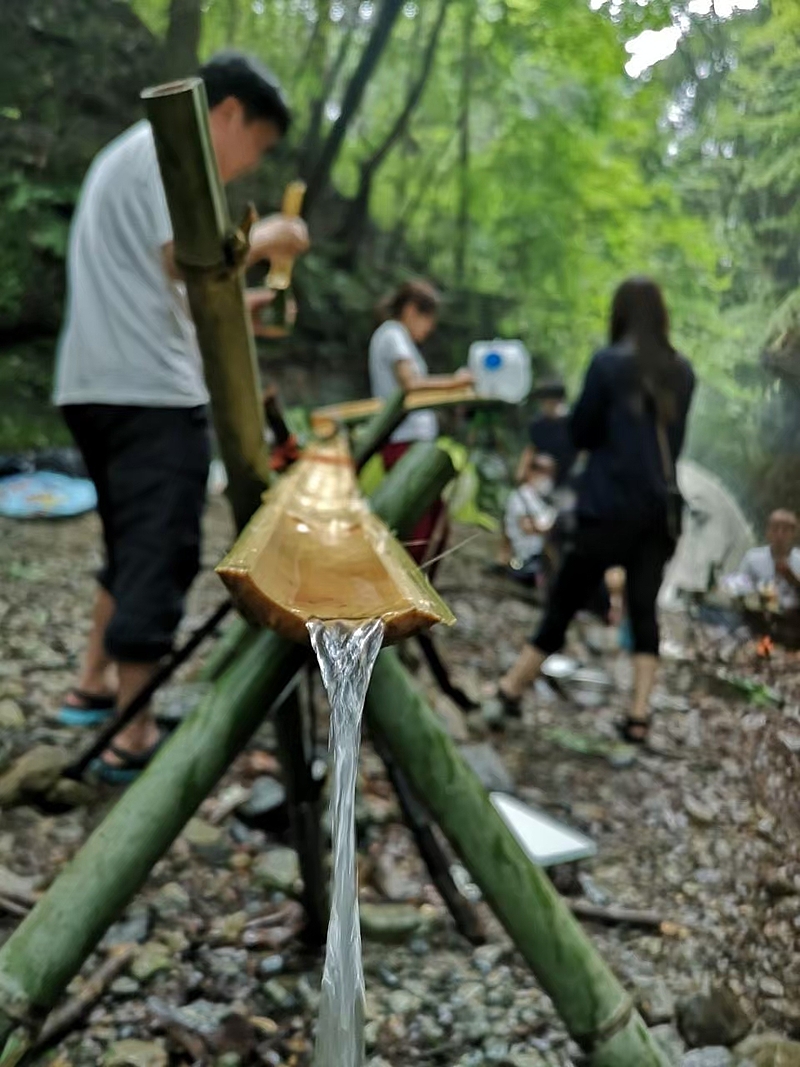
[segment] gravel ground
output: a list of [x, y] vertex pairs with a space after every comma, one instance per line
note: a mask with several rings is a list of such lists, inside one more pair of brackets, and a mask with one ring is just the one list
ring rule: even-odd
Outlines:
[[[630, 666], [606, 633], [588, 623], [575, 627], [570, 650], [588, 665], [604, 667], [614, 683], [608, 694], [578, 693], [566, 701], [541, 688], [526, 701], [523, 721], [489, 736], [479, 716], [466, 718], [436, 690], [423, 667], [418, 676], [452, 735], [461, 744], [494, 746], [521, 797], [590, 835], [599, 847], [595, 858], [553, 873], [562, 891], [585, 903], [654, 912], [662, 928], [586, 925], [599, 950], [645, 1011], [676, 1064], [686, 1052], [674, 1021], [708, 987], [724, 983], [748, 1026], [800, 1038], [800, 889], [798, 773], [800, 698], [796, 656], [775, 650], [769, 660], [758, 656], [754, 642], [727, 638], [681, 616], [667, 620], [667, 649], [650, 749], [636, 754], [615, 740], [614, 725], [625, 705]], [[277, 787], [273, 732], [265, 725], [166, 857], [69, 991], [79, 992], [122, 942], [139, 946], [88, 1014], [48, 1055], [60, 1067], [186, 1064], [305, 1064], [309, 1062], [321, 963], [302, 947], [295, 858], [282, 835], [251, 828], [226, 807]], [[418, 858], [378, 759], [364, 745], [358, 811], [362, 900], [366, 915], [367, 1051], [373, 1067], [411, 1063], [537, 1067], [580, 1062], [547, 998], [482, 904], [489, 942], [475, 950], [457, 935]], [[37, 743], [77, 752], [86, 736], [54, 726], [51, 715], [72, 677], [88, 624], [93, 571], [99, 564], [98, 522], [91, 516], [65, 523], [0, 523], [0, 768]], [[481, 535], [445, 560], [438, 584], [460, 621], [439, 643], [457, 681], [476, 693], [486, 690], [529, 634], [538, 610], [483, 567], [494, 551], [490, 537]], [[0, 900], [4, 869], [44, 887], [73, 855], [114, 798], [97, 795], [90, 804], [58, 815], [23, 806], [0, 812]], [[216, 498], [206, 515], [206, 568], [193, 589], [184, 628], [191, 628], [220, 601], [223, 591], [211, 568], [226, 546], [231, 531], [223, 503]], [[732, 1063], [730, 1052], [689, 1053], [686, 1064]], [[190, 695], [185, 670], [164, 698]], [[0, 907], [0, 942], [18, 920]], [[766, 685], [777, 689], [784, 706], [772, 702]], [[754, 1058], [759, 1065], [800, 1061]]]

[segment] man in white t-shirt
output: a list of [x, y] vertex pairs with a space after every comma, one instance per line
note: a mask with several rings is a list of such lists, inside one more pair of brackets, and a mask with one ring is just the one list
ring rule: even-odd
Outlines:
[[[199, 567], [201, 519], [209, 461], [207, 394], [195, 332], [173, 250], [171, 225], [150, 125], [143, 121], [129, 129], [97, 156], [86, 177], [70, 234], [66, 316], [58, 353], [54, 395], [96, 485], [106, 553], [90, 636], [76, 687], [67, 696], [58, 716], [66, 724], [79, 725], [100, 721], [128, 703], [149, 680], [163, 656], [169, 652], [183, 609], [184, 597]], [[210, 136], [224, 183], [251, 171], [287, 131], [291, 115], [278, 83], [260, 63], [237, 52], [216, 55], [200, 71], [208, 96]], [[100, 775], [110, 781], [127, 782], [144, 766], [160, 738], [149, 710], [123, 730], [97, 766]], [[303, 253], [308, 245], [307, 230], [301, 221], [273, 215], [251, 229], [249, 262]], [[247, 297], [252, 310], [265, 301], [263, 290]]]
[[800, 607], [800, 549], [795, 547], [798, 531], [798, 519], [794, 512], [784, 509], [777, 509], [769, 518], [766, 532], [767, 544], [749, 550], [745, 555], [737, 573], [727, 578], [725, 583], [732, 592], [745, 593], [760, 592], [774, 585], [780, 611], [794, 611]]

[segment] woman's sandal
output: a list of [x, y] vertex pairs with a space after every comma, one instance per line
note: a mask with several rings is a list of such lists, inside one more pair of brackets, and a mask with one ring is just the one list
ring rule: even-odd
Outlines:
[[64, 702], [57, 712], [56, 717], [59, 724], [71, 727], [89, 727], [99, 725], [109, 720], [115, 712], [115, 696], [103, 696], [92, 694], [78, 688], [71, 688], [67, 694], [75, 699], [75, 704]]
[[155, 744], [141, 753], [134, 753], [116, 746], [112, 743], [108, 745], [107, 751], [111, 752], [121, 762], [117, 765], [108, 763], [100, 757], [92, 762], [90, 769], [94, 778], [108, 785], [117, 786], [129, 784], [135, 780], [147, 766], [165, 739], [161, 737]]
[[617, 730], [621, 738], [628, 743], [639, 745], [647, 744], [649, 732], [649, 720], [640, 718], [629, 716], [621, 722], [617, 724]]
[[522, 719], [522, 698], [514, 698], [503, 692], [498, 684], [493, 696], [484, 704], [483, 709], [484, 718], [487, 722], [490, 729], [503, 731], [506, 718]]

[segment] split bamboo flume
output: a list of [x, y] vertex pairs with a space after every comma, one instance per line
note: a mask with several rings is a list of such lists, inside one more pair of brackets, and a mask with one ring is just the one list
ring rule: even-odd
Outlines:
[[[471, 385], [464, 386], [457, 383], [444, 387], [417, 389], [406, 393], [404, 400], [404, 411], [409, 412], [429, 408], [438, 409], [465, 405], [471, 408], [493, 406], [503, 403], [495, 399], [480, 396]], [[316, 409], [311, 414], [311, 424], [314, 432], [323, 437], [333, 432], [337, 425], [354, 425], [380, 413], [386, 402], [380, 398], [369, 398], [330, 405]]]
[[254, 625], [269, 627], [290, 640], [305, 642], [309, 620], [355, 622], [382, 619], [389, 643], [441, 622], [451, 625], [456, 619], [384, 523], [372, 511], [359, 491], [356, 473], [345, 439], [341, 437], [311, 445], [291, 471], [264, 496], [264, 503], [217, 570], [243, 616]]

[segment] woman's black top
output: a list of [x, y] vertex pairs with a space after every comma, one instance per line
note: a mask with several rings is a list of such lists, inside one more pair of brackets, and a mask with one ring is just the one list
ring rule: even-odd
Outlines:
[[[595, 353], [585, 378], [582, 392], [572, 412], [571, 429], [576, 449], [589, 452], [589, 460], [578, 482], [577, 512], [581, 519], [634, 522], [646, 526], [666, 520], [668, 487], [657, 435], [655, 405], [644, 394], [639, 384], [634, 356], [627, 348], [609, 347]], [[684, 441], [688, 413], [695, 384], [694, 372], [686, 359], [676, 354], [676, 415], [666, 430], [673, 464], [677, 463]]]

